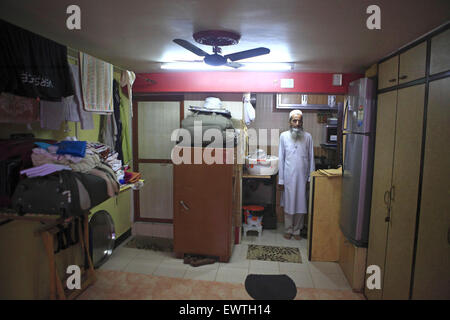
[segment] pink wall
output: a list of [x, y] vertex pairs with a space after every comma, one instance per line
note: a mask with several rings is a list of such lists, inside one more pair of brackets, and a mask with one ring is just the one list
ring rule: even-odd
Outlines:
[[[347, 93], [349, 82], [360, 78], [364, 76], [363, 74], [343, 74], [342, 79], [342, 86], [332, 86], [332, 77], [333, 73], [311, 73], [289, 72], [231, 72], [177, 72], [155, 73], [142, 73], [137, 75], [133, 88], [134, 93], [177, 92], [269, 92], [328, 93], [343, 94]], [[290, 89], [284, 89], [280, 88], [280, 79], [294, 79], [294, 88]], [[152, 80], [147, 82], [146, 78]]]

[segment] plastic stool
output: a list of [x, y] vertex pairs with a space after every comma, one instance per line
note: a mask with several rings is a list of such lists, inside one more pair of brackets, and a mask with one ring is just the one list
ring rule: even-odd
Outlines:
[[264, 207], [260, 206], [252, 205], [248, 206], [244, 206], [243, 208], [245, 211], [245, 222], [243, 225], [244, 235], [247, 235], [248, 230], [249, 231], [257, 231], [258, 233], [258, 237], [260, 237], [262, 233], [262, 221], [263, 217], [254, 215], [254, 213], [264, 211]]

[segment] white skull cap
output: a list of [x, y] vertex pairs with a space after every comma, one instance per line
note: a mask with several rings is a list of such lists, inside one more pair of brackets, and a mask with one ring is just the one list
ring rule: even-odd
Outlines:
[[302, 117], [302, 112], [300, 110], [296, 109], [297, 110], [292, 110], [289, 114], [289, 119], [290, 119], [295, 115], [301, 115]]

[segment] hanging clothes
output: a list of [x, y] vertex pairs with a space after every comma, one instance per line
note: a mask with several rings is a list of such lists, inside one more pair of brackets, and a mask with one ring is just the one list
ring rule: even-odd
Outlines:
[[117, 128], [115, 120], [113, 116], [114, 115], [109, 114], [107, 115], [100, 115], [100, 125], [99, 132], [98, 141], [110, 147], [112, 149], [111, 150], [115, 151], [116, 138], [117, 134]]
[[122, 148], [123, 158], [122, 160], [123, 164], [127, 164], [131, 161], [132, 157], [131, 139], [130, 134], [130, 125], [129, 123], [131, 110], [129, 106], [130, 106], [129, 100], [121, 90], [119, 90], [120, 98], [120, 115], [122, 127]]
[[90, 130], [94, 129], [94, 123], [92, 113], [88, 112], [83, 109], [83, 102], [81, 92], [81, 88], [78, 65], [70, 65], [70, 69], [72, 80], [74, 85], [75, 93], [71, 101], [68, 101], [69, 106], [66, 107], [72, 110], [75, 104], [78, 113], [79, 121], [81, 125], [81, 129], [86, 130]]
[[79, 55], [79, 66], [81, 78], [81, 88], [84, 110], [96, 112], [104, 114], [113, 112], [112, 94], [113, 84], [113, 65], [84, 53], [80, 52]]
[[122, 124], [120, 114], [120, 106], [121, 100], [120, 102], [119, 83], [115, 80], [113, 80], [113, 96], [114, 114], [115, 124], [116, 122], [117, 133], [115, 139], [115, 143], [114, 148], [115, 150], [118, 154], [118, 158], [123, 161], [122, 140]]
[[62, 97], [66, 97], [74, 94], [74, 90], [69, 72], [67, 57], [67, 48], [55, 42], [13, 25], [0, 19], [0, 92], [6, 92], [25, 97], [35, 98], [39, 98], [51, 101], [60, 101]]
[[131, 116], [133, 116], [133, 112], [132, 95], [132, 87], [136, 77], [135, 73], [127, 70], [128, 71], [123, 71], [122, 70], [120, 83], [121, 87], [127, 86], [128, 92], [128, 96], [131, 113]]
[[61, 124], [65, 119], [65, 109], [62, 101], [50, 101], [40, 100], [40, 120], [41, 128], [45, 129], [56, 130], [60, 130]]
[[6, 93], [0, 93], [0, 123], [30, 123], [34, 122], [39, 121], [40, 117], [39, 112], [39, 102], [37, 99], [22, 97]]

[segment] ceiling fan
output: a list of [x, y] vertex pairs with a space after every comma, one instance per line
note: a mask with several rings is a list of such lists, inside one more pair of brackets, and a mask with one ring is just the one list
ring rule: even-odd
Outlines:
[[221, 55], [222, 49], [219, 47], [224, 46], [233, 45], [239, 43], [240, 35], [234, 32], [214, 30], [209, 30], [207, 31], [194, 32], [193, 37], [196, 42], [205, 45], [209, 45], [213, 47], [213, 54], [209, 54], [188, 41], [181, 39], [174, 39], [173, 42], [190, 51], [199, 56], [204, 57], [204, 62], [209, 65], [214, 66], [220, 66], [225, 65], [234, 68], [238, 68], [242, 66], [242, 64], [234, 61], [245, 59], [270, 53], [270, 49], [262, 47], [257, 48], [225, 55]]

